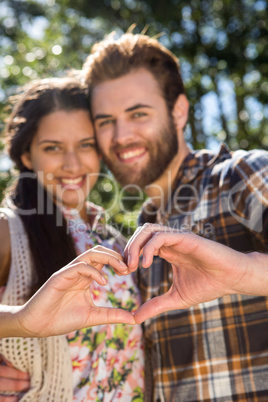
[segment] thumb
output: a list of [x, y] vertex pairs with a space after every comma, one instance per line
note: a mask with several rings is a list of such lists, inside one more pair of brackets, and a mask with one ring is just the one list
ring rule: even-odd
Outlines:
[[[111, 324], [115, 324], [122, 323], [126, 324], [135, 325], [136, 323], [133, 314], [125, 310], [117, 308], [112, 308], [100, 307], [97, 312], [94, 322], [94, 325]], [[89, 320], [89, 322], [85, 324], [92, 327], [92, 315], [90, 315]]]
[[162, 313], [179, 308], [181, 307], [177, 305], [174, 309], [174, 302], [172, 298], [167, 294], [163, 294], [165, 295], [158, 296], [146, 302], [141, 306], [138, 309], [135, 313], [134, 316], [136, 323], [139, 324], [143, 322], [147, 319], [154, 317]]

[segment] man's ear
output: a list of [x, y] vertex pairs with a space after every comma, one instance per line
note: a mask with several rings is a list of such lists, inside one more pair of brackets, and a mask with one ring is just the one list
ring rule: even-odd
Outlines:
[[183, 129], [185, 126], [188, 120], [189, 102], [187, 98], [184, 94], [180, 94], [177, 99], [174, 105], [172, 113], [177, 130], [179, 129]]
[[30, 154], [29, 152], [26, 152], [21, 155], [21, 160], [23, 164], [27, 169], [32, 170], [32, 164]]

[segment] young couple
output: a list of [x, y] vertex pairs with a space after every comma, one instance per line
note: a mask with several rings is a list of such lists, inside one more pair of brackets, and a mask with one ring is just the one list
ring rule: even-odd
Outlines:
[[[88, 194], [88, 181], [99, 168], [91, 122], [84, 108], [77, 104], [68, 108], [56, 102], [54, 107], [45, 111], [38, 121], [25, 114], [17, 116], [8, 126], [12, 142], [28, 118], [32, 125], [29, 141], [22, 140], [23, 147], [19, 157], [11, 155], [22, 173], [37, 174], [35, 194], [41, 186], [45, 189], [45, 211], [49, 205], [53, 213], [21, 216], [24, 226], [12, 230], [13, 212], [34, 208], [29, 200], [34, 192], [23, 183], [17, 186], [12, 198], [12, 216], [1, 220], [3, 270], [9, 278], [4, 297], [9, 297], [18, 286], [15, 277], [25, 284], [15, 301], [3, 298], [3, 304], [22, 304], [28, 287], [33, 292], [54, 272], [80, 253], [98, 244], [109, 248], [93, 248], [53, 275], [23, 308], [13, 308], [16, 326], [2, 336], [13, 335], [28, 336], [45, 336], [69, 332], [79, 328], [115, 322], [129, 325], [95, 327], [54, 339], [54, 346], [49, 343], [51, 338], [39, 339], [37, 344], [28, 343], [30, 348], [47, 351], [37, 375], [32, 358], [28, 359], [33, 374], [18, 381], [12, 381], [10, 390], [18, 389], [24, 381], [24, 388], [31, 387], [27, 394], [38, 388], [38, 400], [42, 400], [42, 388], [54, 379], [50, 400], [62, 400], [53, 393], [69, 387], [66, 398], [78, 400], [132, 400], [143, 397], [142, 355], [143, 351], [141, 329], [133, 323], [144, 321], [145, 358], [145, 400], [161, 401], [265, 400], [267, 393], [268, 368], [267, 364], [268, 342], [266, 335], [268, 327], [266, 268], [268, 244], [268, 154], [263, 151], [237, 151], [232, 153], [223, 145], [217, 154], [206, 150], [194, 152], [189, 149], [182, 133], [187, 122], [189, 105], [184, 91], [177, 59], [155, 40], [142, 35], [126, 34], [116, 41], [108, 40], [96, 45], [83, 68], [98, 149], [107, 165], [121, 185], [141, 186], [150, 197], [142, 209], [137, 230], [126, 246], [123, 264], [119, 255], [123, 250], [123, 238], [101, 222], [99, 208], [85, 201]], [[31, 254], [9, 271], [13, 235], [17, 244], [25, 238], [23, 230], [27, 233]], [[110, 264], [118, 274], [126, 274], [136, 270], [140, 253], [143, 252], [143, 267], [137, 273], [138, 285], [144, 304], [137, 310], [139, 304], [136, 287], [131, 276], [116, 276], [108, 266], [99, 272], [104, 264]], [[66, 226], [75, 219], [88, 225], [87, 233], [66, 237]], [[51, 375], [47, 361], [65, 366], [64, 375]], [[38, 316], [38, 310], [43, 313], [45, 326], [33, 329], [33, 317]], [[12, 327], [14, 320], [7, 306], [2, 318]], [[66, 225], [55, 229], [59, 209], [64, 216]], [[1, 346], [9, 356], [13, 356], [10, 340], [5, 344], [5, 338]], [[58, 358], [51, 351], [65, 350], [66, 360]], [[73, 373], [65, 367], [68, 359], [73, 362]], [[52, 315], [51, 329], [47, 327], [49, 309]], [[102, 310], [93, 305], [94, 300], [101, 300]], [[105, 226], [106, 230], [95, 231], [96, 224]], [[66, 382], [69, 375], [73, 375], [73, 386]], [[74, 371], [81, 359], [83, 370]], [[107, 307], [120, 307], [125, 310], [107, 310]], [[29, 272], [30, 259], [34, 268]], [[0, 385], [6, 383], [2, 375]], [[50, 380], [44, 381], [44, 372]], [[103, 292], [103, 298], [95, 298]]]

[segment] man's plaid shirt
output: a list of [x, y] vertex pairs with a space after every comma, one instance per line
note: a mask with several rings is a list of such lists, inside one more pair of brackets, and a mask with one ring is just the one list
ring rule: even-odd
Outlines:
[[[147, 368], [146, 373], [147, 401], [208, 402], [231, 402], [268, 401], [268, 298], [239, 295], [232, 295], [195, 306], [187, 310], [179, 310], [166, 313], [146, 321], [144, 325], [145, 335]], [[179, 170], [175, 186], [165, 216], [158, 211], [153, 214], [150, 203], [145, 204], [140, 219], [140, 224], [153, 221], [184, 230], [189, 230], [243, 252], [255, 251], [268, 252], [268, 153], [264, 151], [237, 151], [231, 154], [223, 144], [217, 156], [208, 150], [190, 153]], [[144, 301], [164, 293], [169, 289], [172, 283], [172, 273], [170, 265], [156, 256], [153, 265], [150, 269], [140, 269], [138, 273], [139, 284]]]

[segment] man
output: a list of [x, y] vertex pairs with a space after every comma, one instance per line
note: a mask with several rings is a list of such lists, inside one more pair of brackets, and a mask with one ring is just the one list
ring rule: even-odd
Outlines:
[[[127, 34], [115, 41], [109, 39], [95, 46], [84, 67], [91, 92], [92, 116], [95, 126], [98, 144], [105, 162], [122, 185], [142, 186], [150, 198], [141, 211], [140, 223], [153, 222], [186, 231], [192, 231], [203, 237], [214, 240], [241, 252], [257, 251], [268, 252], [268, 187], [267, 178], [268, 154], [262, 151], [230, 153], [224, 145], [217, 154], [207, 151], [191, 152], [184, 139], [183, 132], [188, 116], [188, 103], [184, 91], [177, 60], [170, 52], [154, 40], [142, 35]], [[146, 374], [147, 400], [160, 401], [266, 401], [268, 393], [268, 298], [262, 297], [228, 295], [214, 301], [194, 306], [187, 310], [171, 311], [144, 322], [147, 367]], [[170, 264], [156, 257], [150, 270], [139, 270], [139, 283], [144, 301], [166, 293], [172, 284], [172, 272]], [[173, 111], [176, 124], [177, 136], [172, 117]]]
[[[95, 46], [84, 67], [91, 91], [92, 113], [99, 147], [105, 162], [122, 185], [142, 186], [150, 198], [141, 211], [140, 223], [155, 222], [186, 231], [191, 231], [242, 252], [255, 251], [268, 252], [267, 221], [268, 217], [267, 176], [268, 154], [262, 151], [248, 152], [239, 151], [232, 154], [223, 146], [218, 154], [207, 151], [191, 152], [184, 139], [183, 132], [188, 116], [188, 103], [184, 91], [177, 60], [170, 52], [154, 40], [142, 35], [125, 34], [117, 41], [108, 40]], [[169, 312], [148, 320], [144, 323], [147, 367], [146, 372], [147, 401], [266, 401], [268, 393], [268, 337], [268, 298], [231, 295], [214, 301], [197, 305], [189, 309]], [[143, 301], [165, 294], [173, 284], [172, 265], [156, 257], [150, 269], [139, 270], [139, 280]], [[134, 270], [130, 258], [127, 264]], [[172, 117], [174, 112], [175, 125]]]

